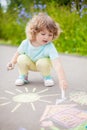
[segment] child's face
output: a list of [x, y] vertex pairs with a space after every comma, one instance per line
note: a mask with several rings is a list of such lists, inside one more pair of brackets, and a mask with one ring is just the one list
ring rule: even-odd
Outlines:
[[36, 42], [38, 45], [42, 45], [47, 44], [52, 41], [53, 37], [53, 33], [49, 32], [47, 29], [43, 29], [43, 30], [39, 32], [36, 36]]

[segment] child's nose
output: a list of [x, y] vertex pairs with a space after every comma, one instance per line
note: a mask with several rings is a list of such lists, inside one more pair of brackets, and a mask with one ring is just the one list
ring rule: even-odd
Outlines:
[[50, 37], [47, 35], [46, 34], [45, 39], [48, 39]]

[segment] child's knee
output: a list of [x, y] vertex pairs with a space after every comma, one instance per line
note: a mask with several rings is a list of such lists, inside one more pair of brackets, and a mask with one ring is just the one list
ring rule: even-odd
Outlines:
[[21, 55], [19, 55], [17, 59], [17, 63], [25, 63], [26, 59], [27, 61], [27, 56], [23, 54]]
[[43, 68], [47, 67], [47, 68], [51, 66], [51, 63], [49, 59], [43, 58], [44, 59], [39, 59], [36, 63], [36, 67], [39, 68]]

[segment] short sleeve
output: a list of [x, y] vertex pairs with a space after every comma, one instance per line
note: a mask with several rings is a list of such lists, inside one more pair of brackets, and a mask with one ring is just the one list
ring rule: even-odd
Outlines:
[[52, 43], [49, 49], [49, 56], [51, 60], [55, 59], [59, 57], [58, 51], [57, 50], [53, 44]]
[[25, 40], [24, 39], [20, 45], [17, 50], [19, 53], [20, 54], [21, 54], [25, 53], [26, 49], [27, 41]]

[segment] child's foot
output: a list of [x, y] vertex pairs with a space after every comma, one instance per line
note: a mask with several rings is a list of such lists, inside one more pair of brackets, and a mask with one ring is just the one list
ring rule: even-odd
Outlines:
[[51, 76], [48, 76], [44, 77], [44, 84], [46, 87], [50, 87], [54, 85], [54, 82]]
[[28, 78], [28, 76], [22, 75], [20, 75], [18, 79], [15, 81], [15, 85], [19, 86], [29, 83]]

